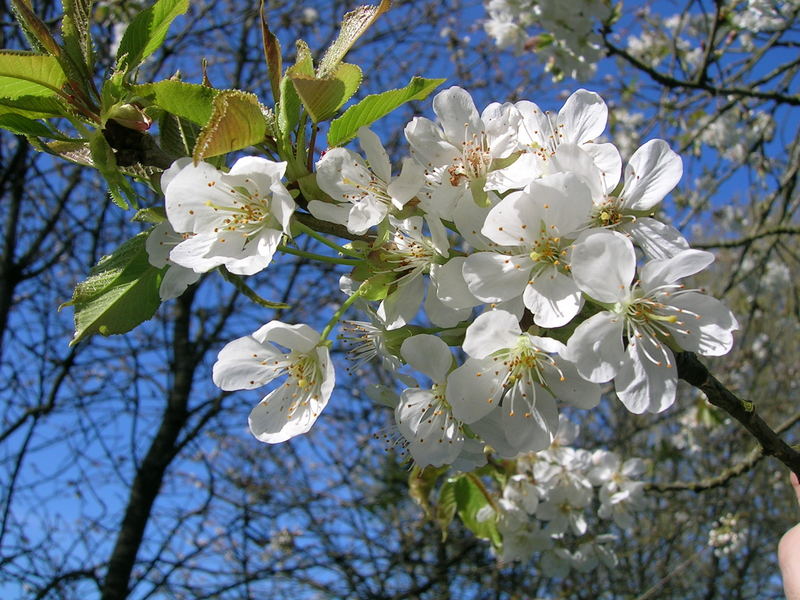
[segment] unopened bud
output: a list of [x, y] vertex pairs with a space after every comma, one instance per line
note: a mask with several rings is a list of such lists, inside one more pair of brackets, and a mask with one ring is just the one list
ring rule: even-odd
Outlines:
[[147, 131], [150, 127], [153, 121], [138, 105], [126, 103], [113, 107], [107, 118], [111, 119], [123, 126], [130, 129], [142, 132]]

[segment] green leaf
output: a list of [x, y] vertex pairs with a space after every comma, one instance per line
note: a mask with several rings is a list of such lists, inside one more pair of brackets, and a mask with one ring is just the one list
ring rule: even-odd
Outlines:
[[163, 151], [172, 156], [190, 156], [196, 144], [197, 138], [200, 132], [200, 128], [197, 124], [181, 118], [166, 112], [162, 112], [158, 120], [159, 126], [159, 137], [160, 145]]
[[61, 52], [60, 47], [51, 33], [49, 28], [32, 10], [30, 6], [30, 0], [12, 0], [12, 11], [17, 21], [20, 25], [26, 38], [34, 50], [41, 53], [47, 53], [54, 56], [60, 56]]
[[59, 93], [66, 80], [66, 76], [57, 59], [52, 56], [21, 51], [0, 50], [0, 88], [4, 97], [15, 98], [23, 95], [40, 96], [54, 96]]
[[72, 299], [61, 307], [74, 306], [75, 335], [69, 345], [74, 345], [96, 332], [105, 336], [127, 332], [152, 317], [160, 304], [159, 289], [163, 271], [149, 264], [145, 243], [148, 233], [144, 231], [123, 244], [110, 255], [104, 257], [91, 270], [88, 278], [76, 286]]
[[440, 488], [438, 500], [436, 504], [436, 520], [442, 532], [442, 541], [445, 541], [447, 536], [447, 530], [456, 513], [457, 508], [456, 491], [456, 486], [454, 480], [447, 480]]
[[330, 77], [318, 78], [301, 75], [290, 76], [299, 97], [315, 124], [331, 118], [341, 106], [352, 97], [360, 85], [362, 77], [361, 69], [356, 65], [341, 63]]
[[61, 23], [61, 31], [65, 53], [84, 77], [90, 77], [94, 64], [94, 56], [90, 32], [92, 0], [62, 0], [64, 14]]
[[227, 90], [219, 93], [214, 99], [212, 115], [198, 137], [193, 154], [195, 163], [205, 158], [221, 155], [259, 143], [265, 139], [266, 122], [256, 95], [236, 90]]
[[428, 466], [423, 469], [415, 465], [412, 469], [409, 475], [409, 494], [422, 508], [428, 518], [433, 519], [434, 515], [429, 498], [432, 490], [441, 475], [447, 471], [449, 467], [438, 467]]
[[464, 524], [468, 528], [479, 538], [490, 540], [498, 546], [502, 541], [496, 526], [496, 515], [480, 521], [477, 514], [485, 507], [489, 506], [489, 502], [480, 487], [472, 480], [468, 473], [453, 479], [455, 483], [455, 496], [458, 508], [458, 514]]
[[18, 114], [12, 113], [0, 114], [0, 127], [18, 135], [43, 137], [63, 141], [72, 141], [71, 139], [56, 130], [52, 129], [44, 123], [36, 120], [30, 119]]
[[272, 94], [276, 103], [280, 97], [280, 84], [282, 73], [282, 55], [280, 42], [276, 36], [270, 31], [265, 17], [264, 6], [264, 1], [261, 0], [260, 7], [260, 17], [265, 58], [267, 64]]
[[360, 127], [369, 125], [391, 112], [406, 102], [413, 100], [423, 100], [437, 87], [443, 83], [446, 79], [428, 79], [414, 76], [406, 87], [368, 96], [346, 110], [342, 116], [332, 121], [327, 137], [328, 144], [332, 147], [342, 145], [355, 137]]
[[207, 86], [188, 83], [176, 80], [164, 80], [158, 82], [133, 86], [131, 90], [133, 94], [139, 96], [148, 102], [172, 114], [203, 126], [209, 122], [214, 108], [214, 101], [220, 91]]
[[188, 10], [189, 0], [159, 0], [152, 7], [141, 12], [135, 17], [126, 30], [120, 43], [116, 56], [117, 68], [128, 71], [138, 66], [146, 58], [163, 44], [168, 30], [174, 19]]
[[113, 201], [121, 208], [125, 209], [129, 208], [129, 203], [136, 205], [136, 195], [130, 182], [119, 170], [114, 152], [100, 130], [96, 130], [92, 136], [89, 143], [92, 163], [100, 172], [107, 182]]
[[389, 10], [391, 4], [391, 0], [382, 0], [378, 6], [361, 6], [345, 15], [341, 24], [339, 34], [334, 42], [329, 46], [320, 62], [317, 73], [318, 77], [325, 77], [334, 72], [354, 43], [375, 21], [379, 16]]
[[[69, 113], [59, 101], [53, 97], [46, 97], [35, 95], [26, 95], [22, 94], [15, 97], [0, 97], [0, 114], [7, 114], [11, 113], [16, 114], [32, 119], [62, 116]], [[27, 85], [33, 85], [0, 76], [0, 89], [5, 92], [17, 82]]]
[[80, 165], [94, 168], [95, 165], [92, 159], [91, 151], [87, 142], [68, 142], [56, 141], [45, 144], [39, 144], [33, 140], [33, 145], [39, 150], [57, 156], [61, 158]]
[[289, 136], [299, 122], [300, 100], [291, 79], [292, 76], [300, 76], [313, 77], [314, 73], [311, 53], [306, 43], [299, 39], [296, 43], [296, 63], [288, 68], [285, 76], [280, 81], [279, 88], [279, 99], [277, 107], [277, 121], [281, 144], [287, 155], [292, 152]]

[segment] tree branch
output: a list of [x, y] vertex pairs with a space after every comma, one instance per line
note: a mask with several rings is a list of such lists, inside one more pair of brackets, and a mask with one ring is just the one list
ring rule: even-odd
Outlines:
[[711, 404], [724, 410], [743, 425], [758, 441], [764, 454], [775, 457], [797, 474], [800, 473], [800, 454], [782, 440], [778, 435], [756, 412], [755, 403], [737, 397], [708, 372], [707, 368], [698, 359], [694, 353], [688, 352], [683, 352], [676, 355], [676, 362], [679, 377], [704, 393]]

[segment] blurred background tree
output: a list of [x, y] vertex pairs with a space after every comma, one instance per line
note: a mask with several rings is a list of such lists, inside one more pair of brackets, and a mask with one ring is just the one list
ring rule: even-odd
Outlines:
[[[597, 410], [572, 416], [582, 429], [576, 446], [648, 458], [648, 508], [639, 513], [631, 530], [616, 529], [617, 567], [553, 577], [542, 572], [539, 553], [527, 564], [499, 564], [486, 543], [452, 523], [445, 538], [408, 494], [409, 466], [376, 435], [392, 424], [392, 414], [364, 396], [365, 383], [381, 375], [364, 365], [343, 376], [326, 414], [309, 434], [277, 446], [260, 445], [247, 431], [246, 416], [259, 395], [221, 393], [210, 380], [211, 366], [222, 344], [274, 318], [211, 275], [131, 333], [68, 345], [72, 332], [71, 310], [56, 311], [96, 261], [143, 227], [108, 202], [105, 184], [96, 173], [36, 152], [23, 137], [0, 135], [0, 202], [4, 240], [0, 266], [0, 479], [0, 596], [59, 599], [230, 598], [781, 598], [775, 551], [778, 538], [796, 516], [784, 467], [762, 457], [751, 437], [687, 385], [667, 413], [636, 417], [609, 396]], [[628, 157], [645, 140], [661, 136], [684, 158], [684, 178], [663, 207], [666, 215], [695, 245], [718, 255], [713, 275], [700, 282], [732, 308], [742, 324], [733, 353], [711, 363], [711, 371], [741, 397], [755, 401], [760, 414], [790, 442], [797, 438], [800, 299], [798, 292], [798, 170], [800, 163], [797, 2], [718, 1], [656, 2], [627, 6], [565, 1], [555, 3], [400, 1], [360, 40], [349, 59], [365, 71], [360, 96], [404, 85], [412, 74], [444, 78], [471, 91], [479, 108], [492, 101], [528, 99], [556, 111], [570, 92], [581, 86], [599, 92], [611, 108], [608, 135]], [[166, 43], [147, 63], [140, 80], [167, 78], [180, 69], [184, 81], [201, 82], [203, 61], [214, 86], [247, 89], [269, 103], [271, 95], [255, 2], [197, 0], [175, 24]], [[292, 304], [279, 318], [312, 323], [319, 310], [335, 303], [340, 268], [324, 269], [291, 256], [253, 279], [262, 296]], [[305, 39], [314, 51], [327, 47], [351, 2], [266, 2], [269, 24], [290, 54], [296, 37]], [[94, 31], [100, 66], [108, 69], [123, 27], [147, 2], [96, 2]], [[402, 126], [413, 113], [430, 112], [430, 103], [413, 103], [376, 126], [393, 155], [403, 154]], [[555, 47], [589, 17], [588, 64], [571, 70], [579, 54]], [[2, 46], [24, 48], [7, 0], [0, 4]], [[54, 29], [59, 21], [59, 2], [42, 0], [31, 5]], [[159, 205], [162, 200], [143, 190], [143, 205]], [[344, 347], [335, 347], [335, 360], [344, 365]], [[558, 9], [574, 17], [559, 21]]]

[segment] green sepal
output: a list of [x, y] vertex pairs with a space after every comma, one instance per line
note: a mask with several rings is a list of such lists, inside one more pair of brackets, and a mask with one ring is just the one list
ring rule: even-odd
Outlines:
[[127, 332], [153, 316], [160, 304], [159, 289], [163, 274], [167, 267], [159, 269], [150, 264], [145, 246], [148, 232], [143, 232], [125, 242], [110, 255], [103, 257], [91, 270], [87, 279], [76, 286], [72, 299], [59, 307], [74, 306], [75, 333], [69, 345], [74, 345], [92, 335], [98, 333], [105, 336]]
[[378, 301], [383, 300], [387, 296], [392, 285], [396, 277], [396, 273], [379, 273], [367, 278], [359, 289], [362, 297], [367, 300], [374, 301]]
[[328, 146], [333, 147], [343, 145], [355, 137], [360, 127], [369, 125], [411, 100], [423, 100], [437, 87], [443, 83], [446, 79], [427, 79], [420, 77], [413, 77], [405, 87], [367, 96], [357, 103], [350, 107], [339, 117], [332, 121], [327, 136]]
[[165, 222], [167, 219], [165, 208], [162, 206], [151, 207], [139, 209], [130, 220], [136, 222], [142, 222], [156, 225]]

